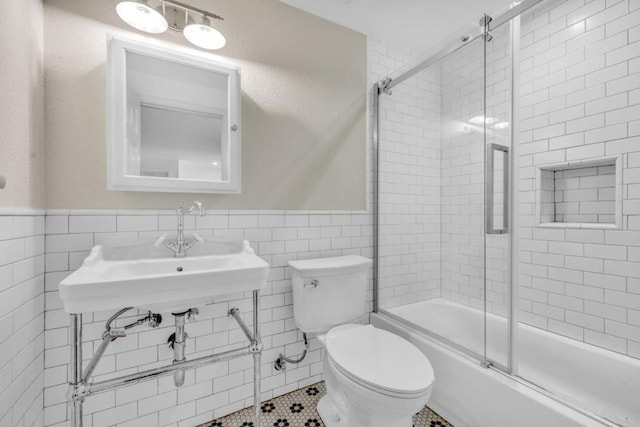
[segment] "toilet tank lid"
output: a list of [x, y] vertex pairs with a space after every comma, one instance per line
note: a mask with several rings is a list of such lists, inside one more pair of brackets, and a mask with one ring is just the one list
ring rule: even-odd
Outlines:
[[291, 261], [288, 264], [293, 271], [301, 276], [310, 277], [337, 275], [356, 272], [366, 270], [371, 266], [373, 260], [361, 256], [353, 255], [322, 258], [316, 259], [311, 259]]

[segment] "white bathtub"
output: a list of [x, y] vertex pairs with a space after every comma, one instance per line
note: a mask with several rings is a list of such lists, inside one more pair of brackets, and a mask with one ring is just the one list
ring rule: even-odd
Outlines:
[[[536, 426], [566, 427], [616, 425], [640, 427], [640, 361], [606, 350], [525, 325], [518, 327], [518, 375], [590, 412], [614, 423], [604, 423], [574, 410], [504, 374], [484, 368], [474, 361], [382, 314], [374, 314], [370, 317], [373, 324], [396, 333], [410, 340], [426, 354], [434, 367], [436, 381], [429, 405], [459, 427], [519, 427]], [[442, 299], [435, 299], [388, 310], [393, 314], [444, 337], [481, 353], [483, 320], [481, 311]], [[487, 351], [490, 358], [499, 361], [506, 360], [507, 348], [506, 334], [507, 324], [505, 318], [487, 315]]]

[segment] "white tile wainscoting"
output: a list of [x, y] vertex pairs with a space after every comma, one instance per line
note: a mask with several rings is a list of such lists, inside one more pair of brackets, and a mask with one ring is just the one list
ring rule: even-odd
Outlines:
[[[264, 343], [262, 397], [268, 399], [318, 381], [322, 379], [321, 351], [316, 341], [312, 341], [312, 350], [299, 366], [291, 365], [282, 373], [273, 370], [273, 364], [279, 353], [296, 354], [303, 350], [302, 334], [293, 323], [292, 296], [287, 260], [353, 254], [372, 257], [372, 216], [365, 212], [229, 211], [210, 211], [203, 217], [185, 216], [185, 231], [194, 230], [204, 236], [232, 236], [249, 239], [256, 252], [271, 265], [268, 287], [262, 292], [262, 334]], [[59, 282], [80, 265], [93, 245], [116, 239], [151, 239], [176, 229], [177, 219], [174, 211], [49, 211], [46, 220], [46, 302], [44, 418], [47, 426], [68, 425], [66, 397], [69, 354], [68, 339], [69, 316], [63, 311], [57, 288]], [[175, 388], [171, 376], [104, 393], [88, 398], [85, 405], [86, 426], [192, 426], [252, 405], [252, 358], [247, 357], [188, 371], [184, 387]], [[162, 312], [164, 320], [160, 328], [154, 329], [144, 326], [112, 344], [98, 366], [96, 376], [103, 379], [170, 363], [173, 356], [165, 341], [173, 331], [173, 315]], [[186, 357], [191, 358], [236, 347], [245, 340], [243, 333], [227, 315], [230, 307], [238, 306], [250, 325], [251, 295], [237, 294], [223, 299], [217, 299], [203, 307], [197, 320], [185, 326], [190, 338]], [[106, 319], [113, 313], [92, 313], [84, 316], [84, 360], [90, 359], [100, 340]], [[371, 305], [372, 291], [370, 282], [368, 299]]]
[[13, 212], [2, 210], [0, 214], [0, 348], [0, 427], [43, 425], [43, 403], [45, 328], [44, 314], [45, 298], [44, 294], [45, 250], [45, 217], [43, 211], [27, 210]]

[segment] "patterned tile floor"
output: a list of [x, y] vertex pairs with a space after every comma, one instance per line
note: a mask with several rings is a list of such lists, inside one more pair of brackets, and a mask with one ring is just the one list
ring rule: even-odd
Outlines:
[[[316, 410], [317, 403], [326, 392], [324, 381], [262, 403], [262, 426], [267, 427], [325, 427]], [[222, 418], [205, 423], [197, 427], [253, 427], [252, 408], [248, 408]], [[413, 417], [414, 427], [452, 427], [451, 424], [427, 407]]]

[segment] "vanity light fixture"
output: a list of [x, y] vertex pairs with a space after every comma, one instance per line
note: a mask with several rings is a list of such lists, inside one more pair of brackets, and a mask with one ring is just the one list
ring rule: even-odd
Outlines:
[[[187, 40], [194, 45], [201, 48], [211, 50], [219, 49], [225, 46], [227, 40], [220, 32], [211, 26], [211, 19], [224, 20], [221, 16], [171, 0], [152, 0], [160, 6], [153, 8], [150, 4], [150, 0], [137, 0], [135, 1], [122, 1], [116, 5], [116, 12], [124, 22], [141, 31], [156, 34], [163, 33], [170, 29], [177, 32], [182, 32]], [[200, 15], [199, 22], [195, 23], [190, 14]], [[171, 17], [170, 25], [167, 16]]]
[[148, 1], [122, 1], [116, 5], [116, 11], [119, 16], [124, 22], [141, 31], [156, 34], [165, 32], [168, 27], [167, 19], [161, 13], [149, 6]]
[[185, 37], [188, 41], [197, 46], [205, 49], [214, 50], [222, 48], [226, 43], [225, 37], [217, 30], [210, 26], [210, 19], [203, 14], [199, 24], [190, 24], [186, 26], [183, 31]]

